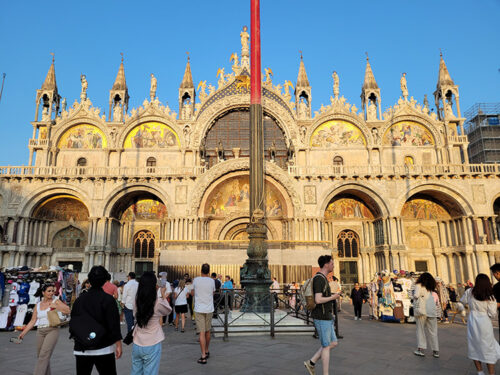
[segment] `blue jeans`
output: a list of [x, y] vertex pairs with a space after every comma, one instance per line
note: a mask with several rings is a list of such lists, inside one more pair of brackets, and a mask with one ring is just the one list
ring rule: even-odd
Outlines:
[[337, 342], [337, 338], [335, 333], [334, 320], [322, 320], [314, 319], [314, 324], [316, 328], [322, 347], [327, 347], [333, 342]]
[[133, 343], [132, 356], [132, 362], [131, 375], [156, 375], [159, 371], [162, 347], [162, 342], [151, 346], [140, 346]]
[[129, 332], [132, 328], [134, 324], [134, 321], [133, 310], [126, 307], [124, 307], [123, 310], [127, 326], [127, 329]]

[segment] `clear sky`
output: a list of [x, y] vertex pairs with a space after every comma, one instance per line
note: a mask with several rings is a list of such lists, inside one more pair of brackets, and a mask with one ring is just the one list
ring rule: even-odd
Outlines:
[[[32, 134], [31, 122], [34, 118], [36, 90], [41, 87], [51, 61], [50, 51], [56, 55], [56, 75], [59, 92], [70, 105], [80, 96], [80, 74], [86, 74], [88, 82], [88, 95], [94, 105], [108, 111], [109, 92], [117, 73], [121, 51], [125, 56], [125, 70], [130, 97], [129, 109], [140, 106], [149, 93], [151, 72], [158, 78], [158, 97], [163, 103], [167, 102], [173, 110], [178, 111], [178, 89], [185, 68], [186, 51], [190, 52], [194, 83], [204, 80], [216, 86], [216, 69], [223, 67], [230, 71], [229, 58], [232, 52], [240, 52], [240, 29], [250, 23], [249, 0], [134, 1], [122, 0], [50, 1], [4, 1], [0, 10], [0, 73], [7, 73], [0, 109], [0, 165], [25, 165], [28, 161], [28, 141]], [[498, 23], [500, 12], [500, 0], [343, 1], [325, 0], [261, 0], [262, 48], [262, 66], [273, 69], [275, 84], [288, 80], [296, 81], [299, 63], [299, 50], [303, 51], [305, 64], [312, 90], [312, 110], [318, 110], [322, 103], [327, 104], [332, 93], [332, 70], [339, 72], [341, 94], [359, 108], [361, 87], [365, 68], [365, 50], [368, 54], [381, 92], [383, 109], [393, 105], [400, 95], [399, 79], [402, 72], [407, 72], [409, 94], [421, 102], [425, 93], [432, 104], [437, 79], [440, 47], [451, 75], [459, 86], [462, 112], [476, 102], [500, 102], [500, 30]]]

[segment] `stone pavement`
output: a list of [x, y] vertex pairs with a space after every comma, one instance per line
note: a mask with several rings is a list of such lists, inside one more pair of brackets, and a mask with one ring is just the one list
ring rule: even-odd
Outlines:
[[[341, 332], [344, 336], [338, 347], [332, 351], [330, 374], [398, 374], [435, 374], [446, 375], [476, 374], [473, 364], [466, 356], [466, 327], [462, 324], [439, 325], [440, 359], [435, 359], [429, 355], [423, 358], [417, 357], [413, 354], [416, 345], [415, 324], [393, 324], [370, 321], [365, 317], [363, 321], [352, 321], [351, 306], [346, 306], [348, 313], [341, 313], [339, 321]], [[177, 332], [171, 327], [164, 327], [167, 338], [163, 346], [162, 361], [160, 374], [215, 374], [220, 375], [231, 374], [240, 375], [247, 374], [272, 375], [307, 374], [303, 364], [319, 346], [319, 342], [309, 335], [278, 335], [273, 339], [268, 336], [230, 336], [226, 343], [220, 336], [213, 339], [210, 349], [211, 356], [207, 365], [202, 365], [195, 363], [199, 356], [199, 347], [191, 323], [185, 333]], [[0, 373], [9, 375], [32, 374], [36, 359], [36, 332], [29, 333], [21, 345], [11, 344], [8, 339], [14, 335], [8, 332], [0, 332]], [[63, 328], [56, 348], [52, 357], [52, 375], [75, 374], [75, 362], [72, 353], [72, 343], [68, 338], [68, 328]], [[124, 346], [124, 356], [117, 361], [118, 374], [130, 374], [131, 346]], [[317, 366], [317, 373], [321, 374], [321, 367]]]

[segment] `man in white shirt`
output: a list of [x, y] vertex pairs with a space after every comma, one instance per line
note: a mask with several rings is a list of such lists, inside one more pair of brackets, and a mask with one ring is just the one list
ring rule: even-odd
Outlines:
[[130, 272], [128, 275], [128, 282], [124, 285], [123, 291], [121, 305], [123, 309], [127, 326], [129, 332], [132, 328], [134, 323], [133, 308], [134, 303], [138, 287], [138, 282], [135, 280], [136, 276], [134, 272]]
[[210, 335], [212, 315], [214, 308], [213, 296], [215, 292], [215, 281], [209, 276], [210, 272], [210, 266], [206, 263], [202, 265], [200, 277], [196, 277], [193, 282], [193, 289], [192, 293], [195, 302], [194, 309], [197, 332], [199, 333], [199, 339], [201, 351], [201, 357], [197, 362], [201, 364], [206, 364], [210, 353], [209, 352]]
[[275, 306], [276, 310], [279, 306], [279, 301], [278, 294], [280, 291], [280, 285], [276, 278], [277, 277], [273, 277], [273, 282], [270, 287], [272, 293], [274, 298]]

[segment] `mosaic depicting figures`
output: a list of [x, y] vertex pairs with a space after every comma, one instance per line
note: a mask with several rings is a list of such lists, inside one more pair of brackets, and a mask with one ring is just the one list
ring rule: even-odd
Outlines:
[[97, 127], [92, 125], [82, 124], [83, 125], [78, 125], [71, 128], [65, 132], [59, 141], [58, 147], [62, 149], [100, 149], [107, 146], [106, 138], [103, 132]]
[[[205, 215], [224, 216], [236, 212], [241, 212], [248, 215], [250, 194], [249, 185], [249, 176], [237, 176], [229, 179], [223, 182], [212, 191], [207, 201], [207, 205], [205, 211]], [[268, 217], [286, 216], [286, 210], [283, 197], [280, 192], [271, 184], [266, 181], [265, 183], [266, 199], [265, 203], [266, 207], [266, 213]]]
[[164, 204], [156, 200], [148, 199], [144, 199], [136, 202], [129, 206], [124, 212], [121, 219], [126, 221], [145, 220], [161, 220], [167, 217], [167, 210]]
[[361, 201], [353, 198], [340, 198], [330, 203], [327, 207], [325, 214], [325, 219], [374, 219], [374, 216], [367, 206]]
[[134, 128], [127, 136], [125, 140], [124, 147], [125, 149], [130, 148], [168, 148], [176, 146], [181, 146], [177, 135], [171, 128], [164, 124], [155, 122], [148, 122], [140, 125]]
[[449, 213], [440, 205], [432, 201], [425, 199], [411, 199], [404, 204], [402, 211], [401, 216], [406, 219], [418, 219], [422, 220], [445, 219], [449, 219], [450, 217]]
[[420, 124], [414, 122], [404, 121], [395, 124], [388, 129], [385, 134], [383, 140], [383, 145], [400, 146], [427, 146], [434, 145], [434, 140], [430, 131]]
[[313, 147], [318, 147], [327, 148], [336, 146], [359, 145], [365, 145], [366, 141], [360, 129], [353, 124], [346, 121], [337, 120], [333, 120], [324, 123], [315, 129], [311, 137], [310, 144]]
[[39, 207], [35, 211], [33, 215], [36, 218], [60, 221], [68, 221], [72, 219], [76, 221], [87, 221], [89, 216], [87, 208], [83, 203], [71, 196], [58, 196], [47, 200]]

